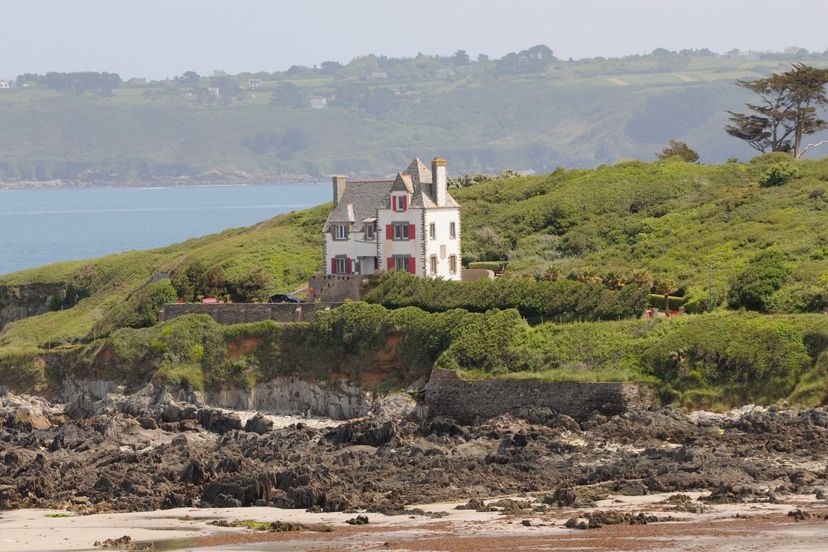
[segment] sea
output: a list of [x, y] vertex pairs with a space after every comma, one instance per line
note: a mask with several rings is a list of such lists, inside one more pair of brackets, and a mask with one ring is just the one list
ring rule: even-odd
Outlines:
[[313, 206], [329, 201], [331, 196], [330, 183], [285, 183], [241, 186], [229, 185], [140, 188], [58, 188], [0, 190], [0, 275], [65, 260], [90, 258], [112, 253], [159, 247], [235, 227], [248, 226], [280, 214]]

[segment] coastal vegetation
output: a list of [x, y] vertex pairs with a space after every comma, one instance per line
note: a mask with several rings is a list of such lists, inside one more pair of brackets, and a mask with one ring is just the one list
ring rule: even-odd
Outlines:
[[[0, 286], [63, 282], [66, 290], [48, 313], [13, 322], [0, 332], [0, 381], [16, 389], [47, 391], [67, 376], [102, 378], [137, 385], [150, 381], [184, 384], [197, 388], [248, 387], [278, 375], [298, 373], [317, 378], [346, 378], [379, 390], [399, 389], [425, 377], [432, 366], [456, 371], [464, 378], [530, 378], [590, 381], [645, 381], [654, 385], [666, 401], [717, 408], [753, 401], [817, 405], [828, 400], [826, 353], [828, 318], [819, 313], [828, 302], [828, 229], [824, 223], [828, 161], [796, 161], [786, 154], [772, 153], [744, 164], [700, 165], [671, 158], [650, 163], [624, 162], [588, 170], [558, 170], [548, 175], [466, 179], [452, 191], [463, 206], [464, 262], [504, 272], [497, 280], [458, 284], [391, 273], [377, 279], [364, 302], [319, 313], [312, 323], [281, 325], [272, 322], [222, 326], [203, 316], [189, 316], [158, 324], [158, 310], [164, 302], [216, 293], [231, 301], [299, 290], [321, 263], [320, 229], [330, 205], [283, 215], [249, 228], [234, 229], [163, 248], [51, 265], [0, 277]], [[638, 320], [647, 305], [698, 313], [670, 320]], [[762, 187], [763, 174], [784, 161], [797, 170], [781, 185]]]
[[[250, 388], [275, 377], [298, 374], [315, 380], [345, 379], [378, 391], [398, 390], [427, 377], [431, 367], [455, 371], [463, 378], [531, 378], [543, 380], [602, 381], [638, 381], [653, 384], [665, 401], [696, 407], [723, 408], [748, 402], [770, 403], [786, 400], [796, 405], [815, 406], [828, 400], [828, 320], [824, 315], [763, 315], [755, 313], [725, 312], [672, 319], [530, 325], [513, 309], [473, 313], [457, 309], [432, 314], [413, 307], [394, 309], [358, 302], [318, 314], [313, 322], [282, 325], [272, 322], [221, 326], [205, 315], [190, 315], [144, 329], [120, 329], [108, 337], [75, 348], [52, 351], [50, 362], [41, 353], [0, 357], [0, 379], [14, 389], [46, 389], [67, 377], [110, 380], [136, 387], [149, 381], [189, 386], [197, 389]], [[393, 363], [387, 364], [389, 346], [393, 351]], [[381, 353], [386, 363], [376, 362]]]

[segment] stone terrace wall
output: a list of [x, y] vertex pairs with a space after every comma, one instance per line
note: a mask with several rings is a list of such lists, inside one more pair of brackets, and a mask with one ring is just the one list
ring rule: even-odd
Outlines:
[[189, 314], [207, 314], [220, 324], [233, 324], [274, 320], [281, 323], [302, 322], [308, 322], [312, 320], [316, 312], [333, 308], [339, 304], [308, 303], [304, 304], [280, 303], [269, 304], [262, 303], [191, 304], [168, 304], [163, 307], [159, 317], [159, 321], [165, 321]]
[[333, 275], [318, 273], [311, 276], [309, 280], [309, 293], [311, 293], [314, 299], [324, 303], [341, 303], [347, 300], [358, 301], [362, 300], [363, 294], [363, 285], [372, 278], [372, 276], [362, 275]]
[[52, 299], [55, 295], [63, 293], [66, 284], [60, 283], [54, 284], [33, 284], [17, 286], [0, 286], [0, 330], [10, 322], [46, 313], [50, 310]]
[[546, 407], [581, 421], [587, 419], [595, 412], [607, 415], [621, 414], [631, 409], [646, 409], [657, 403], [652, 388], [643, 384], [620, 383], [547, 382], [528, 380], [479, 380], [467, 381], [459, 379], [452, 371], [434, 370], [425, 389], [425, 402], [428, 417], [446, 416], [464, 424], [473, 424], [476, 420], [489, 418], [508, 413], [514, 413], [527, 406]]

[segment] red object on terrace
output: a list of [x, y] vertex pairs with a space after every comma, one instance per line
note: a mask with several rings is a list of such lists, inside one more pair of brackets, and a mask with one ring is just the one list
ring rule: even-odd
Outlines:
[[202, 304], [218, 304], [219, 302], [216, 298], [212, 297], [205, 297], [201, 300]]

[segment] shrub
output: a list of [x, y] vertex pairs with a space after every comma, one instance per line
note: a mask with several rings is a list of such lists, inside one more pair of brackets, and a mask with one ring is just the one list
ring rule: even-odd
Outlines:
[[661, 160], [676, 158], [682, 161], [693, 163], [697, 162], [700, 159], [698, 153], [692, 149], [683, 141], [669, 140], [668, 145], [660, 153], [656, 154], [657, 158]]
[[767, 169], [765, 169], [759, 177], [759, 183], [761, 187], [770, 187], [781, 186], [798, 176], [798, 170], [796, 166], [788, 161], [771, 164]]
[[271, 280], [270, 276], [263, 268], [259, 267], [252, 270], [243, 278], [239, 281], [232, 284], [225, 284], [228, 293], [233, 301], [244, 302], [266, 301], [269, 294], [268, 292]]
[[760, 254], [749, 262], [749, 266], [742, 272], [738, 274], [732, 283], [728, 295], [728, 301], [730, 308], [736, 309], [741, 308], [763, 312], [767, 312], [771, 296], [781, 287], [788, 277], [789, 272], [778, 252], [766, 252]]
[[454, 282], [436, 279], [424, 279], [402, 272], [392, 272], [381, 275], [374, 288], [365, 295], [365, 301], [380, 304], [388, 308], [415, 306], [431, 312], [445, 311], [458, 308], [474, 312], [483, 313], [493, 309], [515, 309], [523, 316], [533, 321], [545, 319], [572, 320], [604, 320], [638, 316], [648, 303], [647, 289], [633, 285], [624, 286], [620, 289], [610, 289], [596, 281], [561, 280], [538, 281], [522, 278], [502, 278], [472, 282]]
[[176, 302], [178, 294], [172, 285], [170, 279], [165, 278], [149, 284], [137, 290], [131, 295], [126, 300], [120, 307], [112, 311], [95, 325], [93, 335], [106, 335], [119, 328], [144, 328], [157, 324], [160, 312], [164, 304]]

